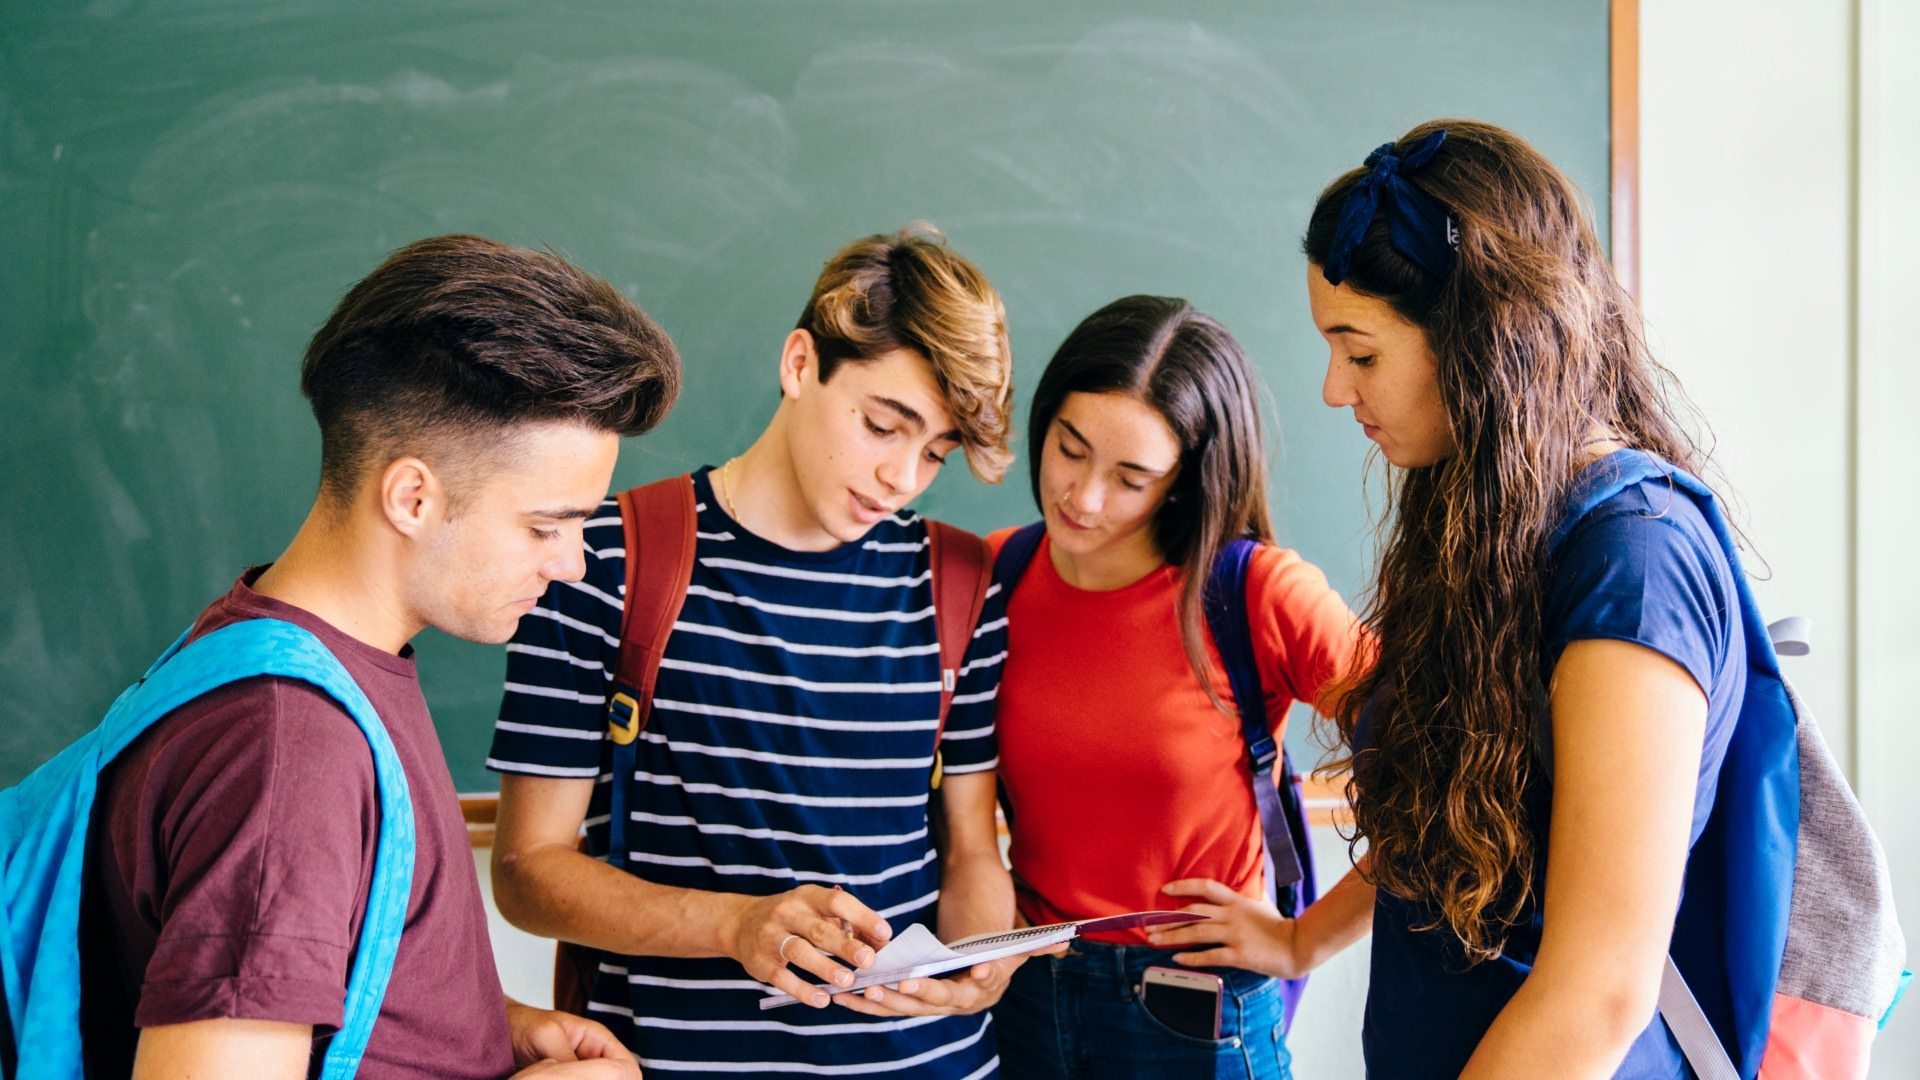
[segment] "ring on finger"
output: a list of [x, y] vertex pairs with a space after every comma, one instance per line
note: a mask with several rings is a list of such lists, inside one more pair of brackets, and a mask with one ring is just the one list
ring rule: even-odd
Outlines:
[[778, 950], [779, 957], [783, 963], [791, 963], [785, 951], [788, 945], [793, 941], [802, 939], [801, 935], [789, 933], [781, 941]]

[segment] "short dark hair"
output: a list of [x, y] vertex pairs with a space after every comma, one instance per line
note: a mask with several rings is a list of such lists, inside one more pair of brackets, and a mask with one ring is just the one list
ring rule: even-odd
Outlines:
[[664, 417], [678, 395], [681, 378], [677, 350], [659, 325], [614, 288], [550, 251], [521, 249], [469, 234], [422, 239], [399, 249], [350, 290], [307, 346], [300, 379], [322, 435], [321, 491], [340, 499], [352, 493], [368, 472], [404, 454], [415, 454], [449, 468], [529, 422], [569, 421], [625, 436], [647, 432]]

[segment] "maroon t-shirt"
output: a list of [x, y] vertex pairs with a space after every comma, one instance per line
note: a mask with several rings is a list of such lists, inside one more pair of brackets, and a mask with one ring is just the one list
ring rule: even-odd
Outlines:
[[[315, 1067], [327, 1037], [342, 1021], [346, 982], [371, 877], [379, 817], [371, 750], [353, 719], [323, 691], [297, 680], [255, 677], [212, 692], [158, 721], [102, 774], [92, 828], [83, 948], [88, 953], [85, 1004], [90, 1073], [126, 1076], [138, 1029], [215, 1018], [265, 1019], [315, 1025]], [[417, 833], [411, 899], [392, 975], [359, 1075], [366, 1077], [500, 1078], [514, 1071], [503, 993], [492, 957], [484, 908], [456, 793], [418, 681], [410, 648], [398, 657], [353, 639], [308, 612], [251, 591], [255, 568], [201, 615], [195, 636], [250, 618], [280, 618], [313, 632], [345, 666], [379, 713], [409, 782]]]

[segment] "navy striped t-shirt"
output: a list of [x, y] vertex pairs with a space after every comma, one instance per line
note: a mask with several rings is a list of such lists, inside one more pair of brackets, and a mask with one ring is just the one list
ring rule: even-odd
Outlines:
[[[704, 469], [694, 475], [698, 534], [689, 593], [665, 650], [635, 773], [629, 778], [629, 869], [658, 885], [765, 896], [805, 884], [840, 885], [888, 920], [896, 935], [912, 922], [933, 925], [941, 871], [928, 831], [927, 809], [941, 681], [926, 525], [908, 511], [883, 520], [859, 541], [818, 553], [789, 551], [749, 533], [719, 508]], [[754, 1072], [966, 1078], [991, 1075], [998, 1067], [988, 1015], [880, 1020], [837, 1007], [758, 1010], [765, 989], [733, 960], [601, 956], [589, 1010], [624, 1038], [649, 1074]], [[623, 533], [617, 503], [609, 499], [585, 526], [586, 574], [580, 583], [556, 583], [522, 622], [508, 650], [506, 689], [488, 766], [503, 773], [599, 779], [586, 822], [589, 850], [605, 858], [609, 799], [605, 701], [615, 668], [626, 573]], [[940, 748], [949, 775], [989, 771], [998, 763], [993, 717], [1006, 640], [1004, 601], [995, 585], [967, 653]]]

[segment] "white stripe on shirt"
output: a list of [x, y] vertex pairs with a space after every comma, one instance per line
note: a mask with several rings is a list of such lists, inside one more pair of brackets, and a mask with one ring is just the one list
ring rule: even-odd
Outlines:
[[699, 560], [701, 565], [713, 569], [729, 569], [795, 580], [885, 588], [910, 588], [918, 586], [931, 578], [931, 569], [906, 577], [885, 577], [809, 570], [721, 557], [710, 557]]
[[908, 768], [931, 768], [932, 756], [901, 758], [863, 758], [809, 757], [713, 746], [671, 739], [654, 731], [642, 731], [641, 738], [651, 743], [665, 746], [677, 753], [690, 753], [804, 767], [870, 770]]
[[923, 869], [937, 858], [936, 852], [929, 849], [921, 859], [897, 865], [873, 874], [824, 873], [784, 867], [765, 867], [748, 864], [718, 864], [702, 856], [668, 856], [650, 852], [630, 851], [627, 856], [631, 862], [705, 869], [717, 875], [766, 877], [793, 881], [852, 886], [876, 884]]
[[963, 677], [976, 669], [982, 669], [995, 666], [1003, 662], [1009, 654], [1004, 650], [992, 656], [979, 658], [964, 665], [959, 672], [959, 676]]
[[563, 650], [510, 642], [506, 647], [507, 652], [534, 656], [561, 661], [582, 669], [604, 671], [605, 667], [603, 661], [582, 659]]
[[563, 581], [559, 583], [579, 593], [598, 599], [617, 611], [623, 610], [623, 601], [619, 598], [610, 595], [584, 581]]
[[916, 1017], [905, 1017], [891, 1023], [860, 1022], [837, 1024], [805, 1025], [763, 1020], [730, 1021], [724, 1020], [681, 1020], [634, 1016], [633, 1023], [637, 1026], [669, 1030], [696, 1031], [773, 1032], [804, 1036], [871, 1035], [886, 1031], [896, 1031], [946, 1019], [945, 1013]]
[[891, 835], [834, 835], [801, 833], [774, 829], [711, 823], [703, 824], [689, 816], [656, 814], [643, 811], [631, 811], [628, 816], [634, 822], [653, 825], [692, 828], [703, 835], [720, 835], [836, 847], [860, 847], [883, 846], [919, 841], [926, 838], [928, 831], [925, 827], [907, 833]]
[[590, 730], [499, 720], [496, 723], [496, 729], [526, 734], [590, 741], [599, 741], [607, 736], [607, 729], [603, 727]]
[[891, 694], [915, 694], [938, 693], [943, 688], [938, 681], [916, 682], [819, 682], [786, 675], [775, 675], [718, 665], [663, 657], [660, 663], [660, 669], [680, 671], [766, 685], [784, 686], [822, 693]]
[[488, 768], [503, 772], [567, 778], [593, 779], [601, 774], [598, 766], [580, 767], [563, 767], [510, 761], [489, 756], [485, 763]]
[[715, 637], [744, 644], [773, 646], [787, 652], [803, 655], [819, 655], [858, 658], [878, 656], [892, 658], [937, 654], [940, 648], [937, 642], [924, 645], [899, 647], [885, 646], [856, 647], [795, 642], [772, 635], [747, 634], [724, 627], [676, 620], [672, 631]]
[[589, 694], [564, 688], [538, 686], [515, 682], [506, 682], [504, 686], [506, 692], [538, 697], [569, 701], [585, 705], [600, 705], [605, 703], [607, 697], [603, 694]]
[[881, 808], [914, 806], [924, 803], [928, 796], [924, 793], [902, 796], [817, 796], [696, 782], [686, 782], [683, 777], [636, 770], [632, 778], [637, 782], [681, 788], [690, 794], [716, 795], [736, 799], [759, 799], [793, 805], [839, 808]]
[[930, 605], [917, 611], [905, 612], [893, 611], [859, 612], [769, 603], [692, 584], [687, 591], [687, 597], [697, 596], [723, 603], [728, 603], [774, 614], [843, 622], [916, 622], [933, 616], [936, 610]]
[[563, 614], [554, 609], [539, 605], [527, 612], [527, 616], [546, 618], [577, 631], [598, 637], [610, 648], [617, 650], [619, 646], [619, 640], [616, 636], [590, 624]]
[[631, 984], [652, 986], [671, 989], [706, 991], [737, 991], [746, 990], [764, 993], [768, 990], [767, 985], [751, 979], [681, 979], [630, 973], [624, 966], [602, 962], [597, 965], [600, 973], [623, 978]]
[[898, 1072], [971, 1047], [984, 1038], [991, 1016], [980, 1016], [980, 1026], [968, 1037], [899, 1060], [841, 1065], [823, 1065], [793, 1062], [706, 1062], [651, 1058], [642, 1058], [641, 1063], [645, 1070], [742, 1073], [751, 1072], [804, 1073], [818, 1075], [863, 1075]]
[[934, 731], [940, 726], [937, 717], [925, 720], [897, 721], [832, 720], [808, 716], [798, 716], [693, 702], [686, 702], [655, 697], [653, 704], [654, 709], [711, 717], [721, 717], [818, 730], [850, 730], [884, 732]]

